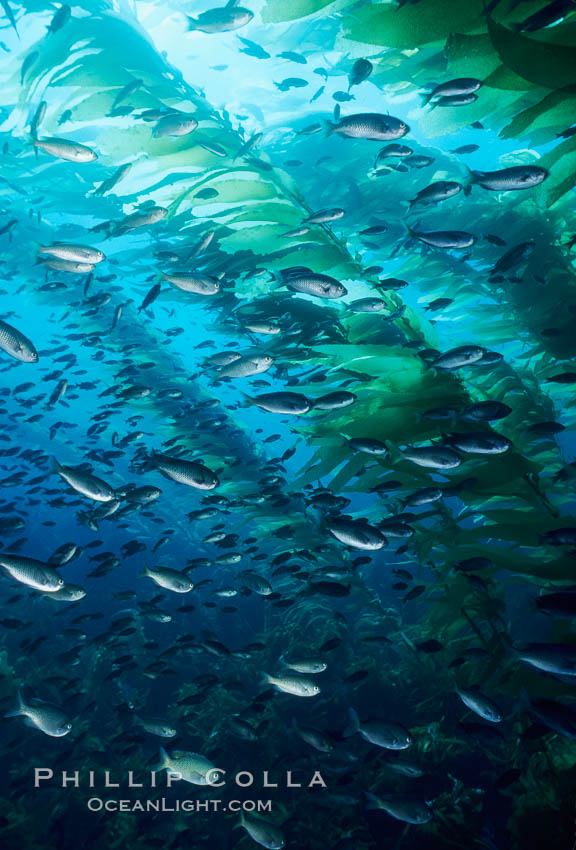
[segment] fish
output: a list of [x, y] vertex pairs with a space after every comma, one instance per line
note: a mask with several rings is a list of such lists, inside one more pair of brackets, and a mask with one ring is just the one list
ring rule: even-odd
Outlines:
[[438, 231], [418, 232], [407, 226], [408, 231], [411, 236], [427, 245], [435, 248], [448, 249], [462, 249], [471, 247], [476, 243], [477, 239], [475, 235], [465, 231]]
[[450, 371], [458, 369], [468, 365], [471, 365], [480, 361], [486, 353], [486, 349], [481, 346], [475, 345], [469, 345], [465, 346], [459, 346], [440, 355], [431, 362], [434, 367]]
[[328, 275], [306, 271], [293, 272], [290, 270], [284, 270], [280, 275], [280, 281], [293, 291], [324, 299], [337, 299], [347, 295], [347, 289], [339, 281]]
[[283, 80], [279, 83], [273, 83], [280, 91], [285, 92], [290, 90], [293, 88], [302, 88], [308, 86], [308, 81], [301, 78], [294, 78], [290, 77]]
[[162, 272], [162, 279], [170, 283], [176, 288], [182, 291], [200, 295], [214, 296], [220, 291], [220, 284], [219, 280], [207, 275], [182, 271], [169, 272], [171, 273]]
[[177, 736], [177, 730], [165, 721], [160, 719], [140, 716], [136, 714], [134, 716], [134, 723], [148, 733], [163, 738], [172, 738]]
[[155, 772], [166, 770], [172, 775], [188, 783], [200, 786], [215, 786], [221, 783], [223, 773], [204, 756], [189, 751], [175, 750], [170, 753], [160, 746], [160, 760], [153, 769]]
[[273, 823], [261, 817], [248, 816], [242, 812], [240, 816], [239, 826], [246, 830], [248, 834], [257, 844], [270, 850], [281, 850], [286, 844], [286, 840], [281, 830]]
[[402, 120], [389, 115], [378, 113], [359, 113], [340, 118], [337, 123], [327, 122], [327, 131], [329, 135], [335, 134], [350, 138], [378, 141], [393, 141], [403, 137], [410, 131], [410, 127]]
[[159, 119], [154, 126], [152, 133], [155, 138], [186, 136], [198, 128], [198, 122], [194, 117], [180, 113], [175, 112], [167, 115]]
[[324, 224], [342, 218], [345, 214], [345, 210], [338, 208], [332, 208], [328, 209], [324, 209], [310, 214], [310, 215], [303, 219], [303, 223], [308, 224]]
[[54, 460], [54, 471], [71, 487], [79, 493], [96, 502], [109, 502], [115, 500], [115, 491], [104, 480], [82, 469], [60, 464], [57, 460]]
[[254, 13], [246, 8], [229, 3], [224, 7], [210, 9], [200, 13], [196, 18], [187, 15], [188, 21], [188, 30], [192, 31], [196, 30], [202, 32], [212, 34], [233, 31], [246, 26], [254, 18]]
[[33, 146], [56, 158], [75, 163], [83, 164], [93, 162], [99, 157], [94, 150], [87, 146], [71, 140], [53, 137], [45, 138], [33, 138], [32, 141]]
[[397, 820], [410, 824], [424, 824], [429, 822], [433, 816], [432, 810], [426, 802], [416, 800], [408, 796], [379, 797], [369, 792], [366, 792], [369, 808], [383, 810]]
[[[497, 421], [507, 417], [513, 412], [512, 408], [504, 402], [485, 400], [468, 406], [460, 410], [458, 414], [459, 418], [463, 419], [470, 422], [484, 422]], [[478, 359], [481, 360], [484, 355]]]
[[521, 165], [490, 172], [472, 171], [471, 176], [472, 183], [490, 191], [506, 192], [529, 189], [539, 185], [549, 176], [549, 171], [543, 167], [532, 165]]
[[93, 190], [93, 195], [102, 196], [112, 191], [115, 187], [128, 173], [132, 167], [132, 163], [127, 163], [122, 165], [108, 178], [103, 181]]
[[65, 26], [71, 18], [71, 8], [66, 4], [62, 4], [56, 11], [50, 23], [47, 28], [49, 34], [53, 34], [57, 32]]
[[495, 433], [485, 432], [473, 432], [467, 433], [445, 435], [445, 440], [450, 446], [454, 446], [457, 450], [466, 454], [493, 455], [499, 455], [509, 451], [512, 447], [512, 441], [503, 435]]
[[45, 594], [45, 598], [55, 601], [70, 602], [76, 602], [86, 597], [86, 590], [77, 584], [67, 582], [61, 587], [54, 591]]
[[317, 696], [320, 692], [319, 686], [311, 680], [305, 677], [286, 674], [275, 676], [265, 673], [263, 676], [263, 680], [281, 692], [295, 696], [304, 697], [312, 697]]
[[312, 403], [307, 397], [301, 394], [288, 391], [281, 391], [279, 392], [267, 393], [252, 397], [246, 396], [248, 404], [256, 406], [266, 411], [273, 413], [295, 415], [302, 415], [308, 412], [312, 409]]
[[53, 567], [36, 559], [8, 553], [0, 553], [0, 567], [12, 578], [20, 583], [42, 592], [51, 593], [61, 590], [64, 585], [64, 580]]
[[35, 347], [28, 337], [24, 335], [21, 331], [4, 321], [0, 320], [0, 349], [13, 358], [24, 363], [37, 363], [39, 359], [39, 355]]
[[187, 575], [171, 568], [165, 567], [159, 567], [153, 568], [145, 567], [142, 576], [150, 578], [160, 587], [178, 593], [186, 593], [191, 591], [194, 587], [194, 583], [189, 579]]
[[368, 59], [360, 58], [355, 61], [348, 75], [349, 90], [353, 85], [359, 85], [367, 79], [371, 74], [373, 70], [373, 65]]
[[457, 694], [466, 707], [485, 720], [495, 723], [499, 723], [503, 721], [504, 717], [502, 711], [494, 701], [484, 695], [477, 688], [457, 688]]
[[348, 445], [355, 450], [377, 456], [383, 456], [388, 453], [388, 449], [385, 443], [375, 439], [369, 438], [350, 438], [348, 441]]
[[70, 733], [73, 727], [66, 715], [60, 708], [50, 703], [37, 699], [32, 699], [27, 704], [19, 690], [17, 707], [4, 717], [23, 717], [25, 725], [37, 729], [50, 737], [62, 737]]
[[562, 617], [569, 617], [576, 616], [576, 592], [568, 590], [539, 595], [535, 601], [537, 608], [544, 613]]
[[149, 290], [146, 294], [142, 302], [138, 308], [138, 312], [146, 309], [157, 299], [160, 294], [161, 290], [161, 284], [155, 283]]
[[436, 101], [446, 98], [453, 98], [466, 97], [478, 91], [483, 85], [482, 81], [471, 77], [469, 78], [458, 78], [440, 84], [436, 86], [429, 92], [422, 96], [422, 107], [432, 101]]
[[405, 458], [418, 466], [426, 468], [443, 470], [456, 468], [461, 465], [462, 459], [460, 455], [450, 447], [435, 446], [426, 447], [414, 447], [406, 449], [402, 453]]
[[38, 251], [42, 254], [47, 254], [61, 260], [83, 264], [95, 265], [101, 263], [106, 258], [103, 252], [89, 246], [59, 242], [49, 245], [39, 246]]
[[566, 737], [573, 739], [576, 737], [576, 711], [572, 708], [552, 699], [544, 698], [537, 698], [529, 701], [529, 708], [530, 712], [539, 721], [549, 728]]
[[218, 378], [225, 377], [234, 378], [247, 377], [263, 373], [269, 370], [274, 362], [274, 358], [269, 355], [261, 355], [253, 354], [251, 355], [244, 355], [235, 359], [230, 363], [222, 366], [219, 370], [217, 376]]
[[191, 461], [181, 458], [176, 458], [162, 453], [152, 452], [150, 459], [152, 464], [167, 478], [179, 483], [201, 490], [211, 490], [219, 486], [219, 479], [209, 468], [196, 461]]
[[239, 40], [244, 46], [243, 48], [239, 48], [239, 52], [261, 59], [266, 59], [270, 58], [270, 54], [260, 45], [248, 39], [238, 36]]
[[438, 181], [431, 184], [418, 192], [414, 198], [409, 203], [411, 208], [416, 205], [423, 204], [437, 203], [443, 200], [453, 197], [462, 191], [462, 185], [456, 181]]
[[355, 734], [359, 734], [368, 742], [385, 749], [398, 751], [408, 749], [413, 743], [413, 739], [409, 731], [399, 724], [386, 721], [376, 720], [360, 722], [357, 714], [354, 709], [349, 709], [349, 724], [344, 733], [344, 737], [349, 737]]
[[361, 549], [370, 551], [379, 550], [384, 546], [386, 541], [384, 536], [379, 530], [363, 520], [354, 520], [343, 517], [339, 517], [331, 520], [327, 523], [327, 528], [330, 534], [340, 542], [353, 548]]
[[518, 651], [518, 658], [525, 663], [541, 671], [553, 674], [571, 677], [576, 675], [576, 648], [570, 644], [554, 643], [529, 643]]

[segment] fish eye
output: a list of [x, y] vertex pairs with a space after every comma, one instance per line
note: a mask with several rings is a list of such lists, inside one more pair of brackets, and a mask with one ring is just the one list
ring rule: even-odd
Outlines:
[[63, 578], [59, 578], [58, 582], [59, 586], [63, 586], [64, 585], [64, 581]]

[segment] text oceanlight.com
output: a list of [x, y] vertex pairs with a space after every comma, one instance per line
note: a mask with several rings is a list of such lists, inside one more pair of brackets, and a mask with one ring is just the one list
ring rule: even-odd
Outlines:
[[103, 799], [99, 797], [92, 797], [87, 802], [88, 811], [115, 813], [163, 812], [170, 813], [179, 812], [188, 813], [243, 812], [272, 812], [272, 800], [231, 800], [226, 802], [217, 799], [203, 800], [197, 800], [187, 799], [183, 800], [160, 798], [156, 800], [147, 799], [143, 800]]

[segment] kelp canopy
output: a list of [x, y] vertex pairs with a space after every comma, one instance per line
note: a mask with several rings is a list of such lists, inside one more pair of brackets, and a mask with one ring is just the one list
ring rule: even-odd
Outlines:
[[[571, 3], [428, 0], [382, 3], [311, 0], [251, 2], [244, 27], [226, 32], [221, 16], [246, 14], [234, 3], [216, 13], [181, 3], [6, 3], [0, 56], [2, 126], [0, 223], [4, 436], [0, 529], [4, 608], [1, 695], [9, 712], [19, 684], [75, 716], [70, 736], [52, 741], [6, 720], [2, 846], [68, 847], [83, 829], [85, 847], [182, 845], [192, 829], [184, 814], [164, 818], [102, 819], [87, 831], [89, 791], [32, 798], [29, 776], [38, 759], [67, 769], [148, 770], [156, 762], [147, 714], [167, 716], [177, 732], [176, 751], [202, 753], [224, 769], [322, 771], [327, 790], [275, 793], [272, 820], [290, 846], [537, 848], [550, 835], [559, 847], [572, 841], [574, 769], [574, 461], [574, 186], [576, 182], [576, 20]], [[84, 593], [58, 607], [29, 578], [14, 576], [13, 555], [37, 559]], [[361, 724], [370, 716], [410, 727], [414, 765], [410, 768]], [[409, 128], [376, 144], [364, 130], [345, 138], [345, 120], [376, 113]], [[312, 670], [285, 667], [287, 658], [326, 662], [320, 695], [300, 710], [295, 694]], [[199, 841], [237, 842], [229, 816], [202, 825]], [[89, 477], [60, 485], [51, 458], [110, 487], [98, 500]], [[193, 584], [193, 604], [174, 603], [170, 574], [149, 574], [164, 567]], [[284, 846], [253, 817], [240, 843]], [[507, 175], [519, 167], [545, 178], [527, 189]], [[97, 246], [101, 259], [63, 253], [69, 245]], [[301, 677], [291, 684], [261, 683], [264, 672]], [[468, 80], [468, 94], [442, 94], [441, 85]], [[488, 694], [498, 703], [499, 727], [486, 716]], [[73, 565], [54, 557], [62, 545], [72, 546]], [[351, 708], [360, 714], [360, 737], [348, 714]], [[30, 343], [39, 362], [21, 362]], [[428, 200], [433, 184], [448, 194]], [[143, 569], [160, 587], [138, 580]], [[29, 821], [32, 801], [43, 817]]]

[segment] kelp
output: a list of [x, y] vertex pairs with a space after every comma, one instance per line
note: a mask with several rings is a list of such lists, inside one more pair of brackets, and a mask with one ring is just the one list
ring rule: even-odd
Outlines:
[[[6, 99], [14, 92], [20, 106], [11, 119], [15, 148], [14, 161], [7, 157], [3, 195], [23, 222], [31, 199], [50, 186], [39, 223], [30, 222], [25, 239], [39, 242], [73, 217], [77, 232], [109, 220], [117, 221], [143, 203], [152, 201], [169, 209], [167, 220], [152, 230], [105, 241], [118, 274], [108, 312], [76, 317], [87, 334], [117, 356], [126, 339], [108, 332], [113, 307], [123, 303], [136, 361], [156, 361], [155, 387], [187, 373], [187, 361], [174, 344], [168, 355], [153, 327], [157, 316], [135, 311], [151, 283], [150, 234], [160, 248], [189, 249], [213, 226], [217, 237], [202, 263], [211, 274], [224, 273], [223, 296], [209, 305], [166, 288], [157, 303], [174, 307], [180, 324], [189, 311], [208, 325], [220, 317], [235, 335], [237, 319], [277, 313], [302, 326], [298, 351], [283, 336], [271, 339], [266, 349], [286, 366], [290, 388], [313, 398], [343, 387], [358, 395], [353, 407], [331, 412], [313, 411], [288, 425], [310, 448], [310, 459], [297, 473], [290, 508], [256, 500], [255, 480], [267, 461], [262, 447], [252, 443], [240, 419], [225, 410], [226, 431], [195, 432], [196, 420], [174, 415], [176, 406], [153, 396], [141, 403], [156, 419], [155, 438], [186, 435], [178, 445], [203, 455], [212, 465], [227, 460], [223, 494], [246, 499], [238, 525], [254, 522], [270, 553], [312, 551], [319, 567], [350, 556], [328, 538], [323, 519], [301, 503], [311, 485], [324, 484], [334, 493], [366, 494], [366, 501], [353, 513], [377, 521], [402, 509], [405, 495], [431, 481], [429, 474], [403, 460], [398, 447], [440, 440], [446, 427], [422, 416], [429, 409], [446, 403], [458, 409], [480, 399], [514, 400], [514, 413], [494, 427], [514, 440], [514, 450], [499, 458], [472, 459], [441, 479], [441, 486], [455, 487], [472, 477], [475, 484], [457, 491], [457, 498], [416, 515], [407, 557], [425, 574], [422, 616], [414, 633], [440, 637], [455, 652], [478, 642], [478, 628], [492, 656], [489, 666], [469, 664], [464, 678], [495, 677], [502, 662], [502, 692], [511, 695], [530, 679], [504, 645], [504, 582], [571, 582], [573, 561], [569, 555], [556, 556], [542, 541], [546, 531], [575, 521], [558, 513], [571, 490], [563, 483], [548, 495], [547, 484], [562, 463], [553, 440], [536, 443], [520, 430], [522, 424], [554, 417], [554, 405], [540, 386], [556, 365], [553, 356], [572, 354], [570, 337], [542, 336], [558, 285], [567, 301], [572, 287], [570, 262], [556, 244], [559, 222], [570, 220], [562, 195], [571, 178], [560, 176], [537, 197], [554, 207], [554, 219], [544, 220], [541, 208], [528, 201], [499, 204], [497, 221], [492, 203], [475, 198], [498, 233], [526, 222], [528, 208], [541, 243], [523, 281], [500, 287], [479, 278], [470, 261], [430, 252], [415, 259], [413, 249], [389, 259], [385, 275], [417, 275], [421, 293], [458, 295], [469, 326], [478, 321], [474, 342], [509, 343], [512, 328], [521, 326], [521, 342], [532, 347], [526, 364], [516, 343], [502, 365], [447, 375], [428, 366], [411, 346], [448, 348], [456, 339], [408, 297], [386, 291], [384, 315], [360, 316], [286, 293], [268, 272], [299, 264], [341, 278], [354, 298], [378, 293], [378, 275], [363, 271], [374, 253], [353, 235], [345, 238], [328, 228], [317, 228], [312, 239], [279, 241], [311, 208], [311, 192], [278, 167], [273, 144], [252, 160], [234, 157], [244, 138], [170, 67], [124, 8], [121, 15], [102, 4], [97, 16], [75, 19], [50, 39], [28, 46], [22, 58], [36, 50], [41, 58], [30, 66], [20, 91], [18, 72], [7, 81]], [[478, 40], [478, 55], [494, 90], [483, 111], [503, 93], [502, 119], [519, 122], [513, 133], [528, 133], [535, 118], [547, 135], [561, 127], [564, 91], [536, 110], [549, 96], [524, 85], [523, 69], [501, 48], [488, 45], [480, 4], [450, 4], [451, 14], [431, 17], [438, 3], [368, 6], [344, 12], [341, 24], [347, 39], [368, 38], [360, 20], [373, 22], [369, 35], [377, 49], [375, 75], [396, 63], [396, 79], [411, 79], [409, 89], [431, 76], [435, 58], [466, 75], [466, 49], [450, 35], [457, 29]], [[45, 96], [50, 100], [41, 135], [64, 135], [58, 121], [65, 107], [73, 112], [64, 134], [96, 147], [101, 160], [82, 173], [39, 155], [37, 167], [13, 195], [20, 167], [33, 162], [33, 153], [25, 148], [25, 129], [33, 103]], [[311, 638], [318, 644], [342, 627], [329, 603], [307, 605], [269, 614], [268, 659]], [[111, 113], [117, 93], [134, 78], [144, 83], [129, 99], [137, 111], [171, 105], [195, 114], [200, 129], [180, 140], [153, 139], [150, 125]], [[385, 248], [395, 245], [402, 225], [393, 206], [400, 174], [358, 182], [365, 216], [394, 216]], [[74, 282], [61, 292], [44, 294], [32, 269], [32, 249], [24, 250], [10, 270], [35, 282], [29, 301], [59, 309], [82, 300]], [[482, 554], [496, 564], [482, 576], [504, 580], [484, 595], [451, 569], [458, 560]], [[372, 594], [368, 569], [354, 587], [371, 626], [386, 623], [386, 614]], [[435, 660], [419, 661], [407, 650], [397, 663], [396, 678], [417, 685], [423, 667], [436, 677]], [[322, 14], [323, 4], [302, 2], [285, 7], [267, 3], [263, 20]], [[346, 439], [356, 436], [386, 440], [390, 456], [379, 460], [352, 453]], [[119, 164], [135, 159], [129, 175], [103, 199], [91, 193]], [[198, 729], [210, 735], [210, 717], [230, 703], [221, 694], [199, 710]], [[198, 402], [218, 395], [218, 388], [194, 374], [188, 388]], [[566, 143], [550, 153], [553, 174], [565, 166], [573, 147]], [[439, 840], [456, 827], [445, 813], [424, 840]], [[392, 476], [402, 485], [388, 497], [371, 492]], [[451, 743], [429, 733], [426, 741], [439, 757]], [[373, 565], [384, 570], [398, 562], [391, 546]], [[539, 290], [540, 263], [555, 270], [549, 286]], [[484, 243], [475, 258], [488, 266], [497, 252]], [[199, 146], [212, 140], [227, 149], [224, 159]], [[218, 197], [206, 200], [194, 196], [203, 188], [216, 188]], [[322, 171], [317, 172], [314, 199], [322, 196]], [[465, 824], [458, 824], [458, 841], [468, 841]], [[128, 826], [118, 841], [137, 841]], [[52, 98], [50, 89], [63, 89], [65, 99]], [[186, 328], [182, 344], [189, 347], [193, 335]], [[395, 192], [380, 192], [388, 177]], [[398, 52], [380, 51], [378, 39]], [[324, 7], [330, 13], [345, 6], [338, 3]]]
[[[241, 253], [252, 268], [265, 259], [270, 268], [286, 263], [292, 250], [297, 251], [299, 263], [311, 262], [316, 270], [360, 279], [363, 275], [361, 266], [352, 261], [344, 246], [327, 231], [320, 230], [314, 245], [287, 247], [278, 261], [268, 259], [281, 227], [296, 221], [298, 190], [285, 175], [248, 167], [242, 162], [228, 163], [225, 169], [220, 163], [206, 175], [206, 169], [214, 156], [186, 140], [174, 144], [151, 139], [146, 128], [135, 135], [131, 132], [125, 138], [137, 147], [145, 145], [156, 167], [169, 170], [182, 168], [185, 153], [188, 179], [180, 171], [176, 196], [172, 181], [155, 182], [151, 195], [156, 203], [166, 204], [169, 211], [167, 227], [177, 226], [179, 233], [185, 232], [199, 206], [193, 195], [202, 187], [218, 187], [217, 209], [222, 213], [223, 232], [219, 239], [219, 248], [226, 253]], [[409, 393], [420, 401], [422, 411], [434, 402], [425, 387], [432, 379], [413, 351], [385, 348], [376, 346], [372, 356], [347, 344], [334, 349], [312, 346], [312, 354], [328, 361], [329, 375], [338, 383], [359, 357], [362, 371], [374, 369], [378, 388], [367, 386], [366, 407], [357, 407], [361, 422], [368, 421], [373, 434], [386, 435], [389, 440], [407, 442], [406, 420], [403, 410], [394, 421], [389, 405], [387, 409], [388, 422], [379, 415], [374, 398], [381, 398], [382, 371], [387, 374], [388, 390], [395, 399], [401, 391], [407, 407]], [[76, 58], [76, 69], [67, 77], [57, 76], [54, 82], [79, 83], [86, 72], [88, 84], [98, 65], [110, 69], [111, 63], [106, 56], [117, 39], [110, 37], [110, 28], [118, 30], [117, 36], [127, 47], [133, 76], [142, 74], [147, 84], [138, 90], [137, 101], [142, 108], [173, 101], [174, 95], [169, 82], [170, 71], [150, 60], [151, 46], [144, 40], [141, 57], [138, 38], [133, 33], [127, 34], [125, 22], [112, 18], [107, 24], [90, 30], [92, 53]], [[112, 116], [99, 121], [96, 143], [110, 165], [117, 165], [130, 151], [119, 142], [118, 120]], [[83, 36], [82, 19], [78, 19], [73, 28], [62, 30], [60, 44], [53, 44], [45, 67], [58, 66], [57, 55], [69, 56]], [[186, 89], [186, 108], [192, 106], [202, 122], [205, 115], [209, 127], [214, 121], [228, 139], [232, 131], [224, 118], [218, 117], [196, 93]], [[420, 337], [420, 323], [417, 315], [409, 309], [398, 322], [401, 329], [412, 339]], [[450, 376], [441, 381], [435, 376], [434, 395], [438, 400], [459, 392]], [[437, 434], [418, 422], [418, 408], [412, 405], [415, 422], [411, 434], [411, 440], [420, 440]], [[101, 115], [104, 106], [100, 94], [93, 104], [94, 114], [88, 110], [89, 100], [82, 101], [82, 121]], [[341, 472], [335, 482], [336, 487], [344, 485], [359, 471], [362, 464], [352, 463]], [[131, 186], [138, 177], [150, 179], [147, 167], [138, 159], [129, 178]], [[345, 459], [345, 449], [331, 452], [331, 468], [325, 463], [321, 474], [327, 474]], [[243, 223], [250, 220], [250, 207], [253, 203], [257, 220], [271, 223], [246, 228]], [[36, 84], [31, 81], [45, 78], [43, 66], [35, 70], [40, 75], [27, 81], [24, 91], [31, 92]], [[333, 415], [329, 424], [340, 440], [342, 423]], [[402, 303], [397, 295], [388, 296], [391, 310]], [[519, 474], [521, 493], [523, 480], [530, 468], [525, 466]], [[45, 131], [52, 132], [49, 122], [55, 118], [48, 111]], [[112, 106], [119, 85], [108, 92]], [[240, 211], [225, 206], [243, 201]], [[112, 198], [98, 203], [109, 208]], [[287, 213], [277, 222], [279, 208]], [[153, 75], [155, 69], [161, 77], [161, 85]], [[193, 147], [193, 158], [189, 154], [190, 143]], [[460, 405], [467, 400], [461, 395]], [[62, 168], [58, 163], [50, 168]]]

